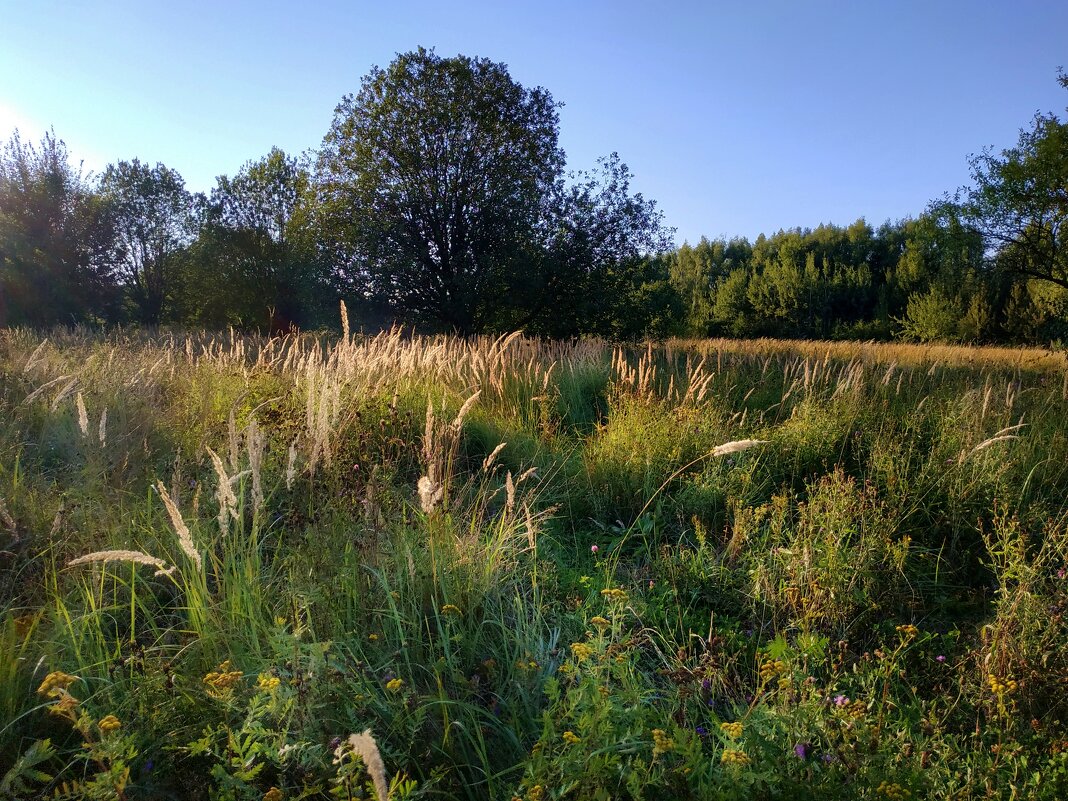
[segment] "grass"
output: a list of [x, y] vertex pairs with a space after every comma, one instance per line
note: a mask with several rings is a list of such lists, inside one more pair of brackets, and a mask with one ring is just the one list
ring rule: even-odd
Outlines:
[[621, 349], [605, 343], [380, 335], [270, 339], [202, 334], [5, 330], [0, 342], [0, 796], [139, 799], [440, 798], [486, 799], [1063, 798], [1068, 792], [1068, 374], [1063, 355], [1040, 351], [758, 341], [673, 342]]

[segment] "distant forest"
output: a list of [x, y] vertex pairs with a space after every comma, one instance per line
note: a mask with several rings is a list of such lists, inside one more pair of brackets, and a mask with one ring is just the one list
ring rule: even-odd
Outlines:
[[164, 165], [120, 160], [97, 175], [85, 174], [53, 131], [34, 144], [15, 134], [0, 152], [0, 326], [141, 324], [283, 332], [336, 326], [339, 299], [366, 330], [398, 322], [424, 330], [476, 333], [522, 329], [530, 334], [559, 337], [593, 335], [613, 338], [722, 336], [1064, 344], [1068, 332], [1068, 120], [1039, 112], [1013, 148], [971, 156], [972, 185], [933, 201], [915, 217], [874, 227], [862, 218], [846, 226], [784, 229], [751, 242], [743, 238], [708, 240], [676, 247], [656, 203], [630, 191], [631, 172], [615, 153], [589, 171], [570, 170], [558, 145], [558, 105], [544, 88], [526, 89], [512, 80], [504, 64], [419, 49], [365, 75], [359, 92], [342, 99], [320, 148], [297, 156], [277, 149], [223, 177], [209, 194], [189, 192], [179, 172]]

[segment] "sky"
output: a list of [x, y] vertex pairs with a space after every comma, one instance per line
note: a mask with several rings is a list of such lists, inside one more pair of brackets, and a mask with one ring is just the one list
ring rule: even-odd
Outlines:
[[372, 65], [386, 66], [397, 54], [423, 45], [446, 57], [460, 53], [506, 63], [518, 83], [546, 88], [562, 106], [560, 140], [571, 169], [591, 168], [598, 157], [616, 151], [635, 175], [631, 188], [656, 201], [679, 242], [719, 236], [745, 236], [866, 218], [872, 225], [919, 215], [930, 200], [969, 182], [968, 154], [1011, 147], [1037, 111], [1065, 114], [1068, 93], [1057, 84], [1057, 68], [1068, 67], [1068, 3], [1063, 0], [1004, 2], [913, 2], [607, 2], [362, 2], [74, 2], [0, 0], [0, 141], [18, 127], [25, 139], [37, 140], [50, 125], [78, 159], [95, 172], [121, 158], [163, 163], [184, 175], [188, 188], [204, 191], [276, 146], [294, 154], [320, 145], [340, 97], [356, 90]]

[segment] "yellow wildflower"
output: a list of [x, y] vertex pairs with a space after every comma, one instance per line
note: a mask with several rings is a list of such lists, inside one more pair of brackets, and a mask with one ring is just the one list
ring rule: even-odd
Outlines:
[[272, 786], [265, 794], [263, 797], [263, 801], [281, 801], [284, 797], [282, 791], [278, 788]]
[[378, 641], [380, 636], [376, 633], [370, 633], [368, 636], [369, 641], [374, 642]]
[[258, 680], [258, 689], [269, 692], [278, 688], [281, 682], [279, 678], [265, 674], [260, 674]]
[[588, 658], [593, 655], [593, 649], [588, 645], [577, 641], [570, 646], [572, 654], [580, 663], [584, 661]]
[[528, 792], [528, 797], [529, 801], [543, 801], [544, 795], [544, 789], [540, 784], [535, 786]]
[[236, 685], [241, 679], [243, 675], [241, 671], [231, 670], [231, 660], [226, 660], [214, 671], [209, 672], [203, 677], [203, 682], [209, 686], [209, 692], [216, 695], [224, 693]]
[[98, 723], [98, 727], [103, 734], [108, 734], [121, 728], [121, 721], [114, 715], [110, 714], [102, 718]]
[[739, 738], [742, 734], [744, 730], [744, 724], [739, 721], [734, 722], [727, 722], [721, 723], [720, 729], [729, 737], [733, 739]]
[[61, 671], [55, 671], [48, 674], [37, 690], [37, 693], [49, 697], [59, 697], [74, 682], [78, 680], [78, 677], [67, 674]]
[[665, 730], [659, 729], [653, 729], [652, 734], [654, 745], [653, 754], [654, 758], [660, 754], [670, 752], [674, 750], [675, 746], [674, 740], [666, 734]]
[[904, 625], [899, 625], [895, 627], [896, 631], [905, 639], [913, 639], [920, 633], [917, 627], [911, 624], [906, 624]]
[[787, 664], [781, 660], [766, 659], [761, 665], [759, 669], [759, 675], [762, 681], [769, 681], [777, 676], [786, 672], [789, 668]]
[[612, 588], [603, 589], [599, 592], [605, 599], [611, 602], [616, 602], [625, 603], [628, 599], [628, 595], [626, 591], [622, 589]]
[[722, 764], [735, 765], [747, 765], [751, 761], [750, 758], [744, 751], [732, 749], [727, 749], [722, 753], [721, 760]]
[[596, 616], [590, 619], [590, 623], [599, 629], [605, 629], [611, 625], [609, 621], [605, 618], [601, 616]]
[[57, 701], [48, 707], [49, 713], [69, 718], [73, 721], [74, 719], [73, 710], [77, 707], [79, 700], [64, 690]]
[[998, 678], [995, 674], [989, 674], [988, 679], [991, 691], [995, 694], [1000, 696], [1008, 692], [1015, 692], [1018, 687], [1017, 682], [1011, 678], [1007, 678], [1003, 680]]
[[398, 678], [394, 678], [385, 685], [387, 690], [391, 692], [396, 692], [400, 691], [404, 687], [404, 683], [403, 679]]
[[894, 801], [902, 801], [907, 798], [911, 797], [911, 792], [905, 788], [895, 783], [888, 783], [884, 781], [876, 788], [876, 793]]
[[580, 738], [571, 731], [570, 730], [563, 733], [562, 738], [567, 745], [573, 745], [581, 742], [581, 738]]
[[452, 604], [445, 604], [441, 609], [441, 613], [447, 615], [453, 615], [460, 616], [462, 613], [460, 609], [456, 606]]

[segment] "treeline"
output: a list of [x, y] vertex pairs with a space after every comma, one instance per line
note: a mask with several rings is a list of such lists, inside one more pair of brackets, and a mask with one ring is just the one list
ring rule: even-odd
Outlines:
[[334, 326], [342, 298], [365, 329], [398, 322], [463, 333], [517, 330], [554, 337], [731, 336], [1042, 342], [1068, 340], [1068, 124], [1053, 115], [1038, 115], [1013, 149], [971, 158], [973, 187], [934, 202], [916, 218], [872, 227], [862, 219], [846, 227], [783, 230], [757, 239], [705, 240], [675, 249], [656, 203], [630, 191], [630, 172], [614, 153], [592, 171], [568, 172], [558, 142], [558, 105], [544, 88], [526, 89], [512, 80], [505, 65], [461, 56], [446, 59], [420, 48], [368, 73], [358, 94], [343, 97], [320, 149], [297, 157], [276, 149], [225, 177], [208, 193], [189, 192], [179, 172], [163, 165], [121, 160], [93, 177], [72, 164], [65, 144], [50, 131], [38, 145], [14, 135], [0, 153], [0, 325], [110, 324], [126, 323], [283, 331]]
[[861, 218], [848, 227], [823, 225], [813, 230], [795, 229], [758, 237], [754, 244], [744, 239], [701, 241], [695, 246], [685, 245], [663, 258], [663, 271], [677, 305], [665, 319], [665, 331], [690, 336], [769, 337], [974, 342], [1008, 341], [1042, 343], [1068, 338], [1068, 291], [1049, 281], [1026, 280], [989, 262], [983, 236], [960, 221], [924, 214], [917, 219], [884, 224], [875, 230]]

